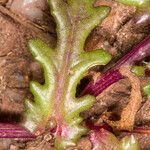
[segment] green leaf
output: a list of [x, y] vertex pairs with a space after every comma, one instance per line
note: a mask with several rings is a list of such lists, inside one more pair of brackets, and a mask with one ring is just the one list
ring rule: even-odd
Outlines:
[[136, 6], [142, 8], [142, 7], [145, 8], [145, 7], [148, 8], [150, 7], [150, 1], [148, 0], [116, 0], [116, 1], [127, 5]]
[[150, 84], [146, 85], [144, 88], [144, 92], [148, 97], [150, 100]]
[[150, 62], [147, 62], [143, 61], [144, 65], [149, 69], [150, 69]]
[[31, 52], [35, 59], [41, 63], [43, 67], [44, 71], [45, 83], [44, 85], [40, 85], [39, 83], [35, 82], [34, 81], [30, 82], [30, 90], [34, 96], [34, 102], [32, 102], [28, 100], [26, 100], [26, 114], [25, 112], [26, 121], [24, 125], [26, 127], [31, 131], [33, 132], [38, 127], [36, 126], [42, 122], [46, 122], [48, 120], [48, 116], [50, 116], [52, 112], [52, 105], [53, 101], [52, 101], [55, 95], [54, 94], [56, 87], [55, 82], [56, 84], [56, 80], [55, 71], [56, 73], [55, 67], [53, 63], [52, 56], [53, 51], [43, 42], [40, 40], [36, 39], [34, 40], [30, 40], [29, 44], [29, 48]]
[[123, 138], [120, 142], [119, 147], [118, 145], [118, 150], [140, 150], [140, 147], [138, 142], [136, 138], [132, 135], [131, 136], [127, 136]]
[[145, 68], [142, 66], [133, 66], [131, 71], [136, 75], [139, 76], [145, 76]]
[[80, 113], [85, 110], [88, 110], [95, 102], [95, 97], [88, 95], [80, 98], [76, 98], [76, 89], [77, 85], [87, 72], [89, 68], [95, 65], [106, 65], [111, 59], [111, 55], [107, 53], [103, 50], [97, 50], [89, 52], [84, 52], [84, 44], [86, 39], [92, 30], [105, 18], [109, 11], [109, 7], [100, 7], [94, 8], [93, 6], [94, 0], [48, 0], [51, 8], [51, 13], [56, 21], [57, 27], [57, 34], [58, 40], [56, 48], [54, 49], [49, 48], [45, 43], [40, 40], [36, 39], [29, 42], [29, 48], [35, 59], [41, 63], [44, 69], [45, 83], [42, 85], [36, 82], [31, 81], [30, 86], [30, 90], [34, 96], [34, 101], [28, 100], [26, 102], [26, 107], [25, 117], [26, 119], [24, 125], [26, 128], [33, 132], [39, 132], [44, 130], [52, 117], [56, 121], [57, 125], [57, 131], [55, 135], [55, 145], [56, 149], [61, 150], [65, 149], [70, 146], [74, 146], [79, 138], [83, 135], [87, 133], [87, 129], [81, 125], [83, 119], [80, 117]]

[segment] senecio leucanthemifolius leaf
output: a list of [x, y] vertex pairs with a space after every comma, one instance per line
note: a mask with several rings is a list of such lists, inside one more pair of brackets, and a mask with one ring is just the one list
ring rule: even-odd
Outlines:
[[56, 48], [54, 49], [49, 48], [45, 43], [38, 39], [30, 40], [29, 44], [29, 48], [35, 59], [41, 63], [44, 69], [45, 84], [43, 85], [33, 81], [31, 81], [30, 86], [30, 90], [34, 96], [34, 102], [26, 99], [26, 104], [25, 121], [24, 126], [32, 132], [39, 131], [39, 132], [45, 128], [51, 119], [55, 120], [57, 127], [55, 138], [55, 145], [56, 149], [61, 150], [65, 149], [69, 146], [74, 146], [79, 138], [87, 132], [87, 129], [81, 125], [82, 119], [80, 116], [81, 112], [90, 108], [95, 102], [95, 97], [88, 95], [78, 98], [76, 98], [76, 89], [77, 85], [80, 81], [86, 74], [89, 68], [96, 65], [105, 65], [111, 60], [111, 56], [103, 50], [95, 50], [88, 52], [84, 52], [84, 44], [87, 37], [94, 28], [105, 18], [109, 11], [109, 7], [100, 7], [94, 8], [93, 6], [94, 0], [49, 0], [51, 12], [56, 22], [57, 28], [57, 35], [58, 39]]

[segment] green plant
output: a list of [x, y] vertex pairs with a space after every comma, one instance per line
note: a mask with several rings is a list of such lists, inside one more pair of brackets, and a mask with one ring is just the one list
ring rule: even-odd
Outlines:
[[140, 66], [134, 65], [136, 66], [133, 66], [131, 70], [135, 75], [140, 76], [145, 76], [145, 70], [144, 66]]
[[42, 65], [44, 69], [45, 82], [44, 86], [32, 80], [30, 84], [30, 89], [34, 97], [34, 102], [26, 99], [26, 106], [25, 119], [24, 126], [32, 132], [39, 131], [37, 132], [42, 132], [50, 122], [51, 118], [56, 121], [57, 127], [55, 145], [56, 149], [65, 149], [69, 146], [74, 146], [76, 142], [81, 136], [87, 132], [87, 129], [81, 125], [82, 119], [80, 116], [80, 112], [88, 109], [95, 103], [95, 98], [89, 95], [80, 98], [76, 98], [76, 89], [77, 85], [80, 81], [86, 74], [89, 68], [95, 65], [105, 65], [111, 60], [111, 56], [103, 50], [96, 50], [89, 52], [84, 52], [84, 44], [87, 37], [94, 28], [105, 18], [109, 11], [109, 7], [101, 7], [93, 8], [93, 4], [94, 0], [48, 0], [51, 8], [51, 13], [56, 21], [57, 27], [57, 32], [58, 40], [56, 48], [54, 49], [49, 48], [45, 43], [38, 39], [31, 40], [29, 43], [29, 48], [35, 59], [39, 61]]
[[145, 8], [149, 9], [150, 5], [150, 1], [148, 0], [115, 0], [118, 2], [129, 5], [134, 6], [136, 6], [140, 8]]
[[146, 97], [150, 98], [150, 84], [147, 84], [144, 88], [144, 93], [148, 96]]

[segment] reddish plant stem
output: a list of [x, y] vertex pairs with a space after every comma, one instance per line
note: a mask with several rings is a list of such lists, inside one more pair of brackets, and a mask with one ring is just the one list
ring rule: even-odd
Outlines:
[[14, 138], [27, 139], [31, 139], [35, 138], [35, 136], [25, 129], [17, 124], [12, 124], [0, 123], [0, 138]]
[[114, 83], [118, 81], [124, 77], [120, 74], [119, 69], [122, 66], [129, 65], [129, 66], [133, 65], [138, 62], [142, 60], [146, 57], [150, 55], [150, 37], [148, 37], [144, 40], [134, 48], [127, 54], [118, 61], [112, 68], [107, 71], [101, 76], [99, 77], [95, 83], [92, 80], [83, 91], [81, 95], [83, 95], [90, 94], [94, 96], [98, 96], [101, 92]]

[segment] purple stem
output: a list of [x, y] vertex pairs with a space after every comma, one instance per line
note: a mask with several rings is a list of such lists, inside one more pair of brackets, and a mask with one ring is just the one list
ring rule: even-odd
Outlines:
[[29, 139], [27, 140], [35, 138], [35, 136], [25, 129], [17, 124], [10, 124], [4, 123], [0, 123], [0, 138], [16, 138], [25, 139]]
[[121, 66], [130, 65], [130, 66], [133, 65], [138, 62], [142, 60], [146, 57], [150, 55], [150, 37], [148, 37], [144, 40], [134, 48], [127, 54], [118, 61], [112, 68], [107, 71], [101, 76], [99, 77], [95, 83], [92, 80], [83, 91], [81, 95], [90, 94], [94, 96], [98, 96], [101, 92], [114, 83], [118, 81], [124, 77], [120, 74], [119, 69]]
[[[126, 55], [115, 64], [112, 68], [107, 71], [98, 79], [96, 83], [90, 82], [88, 86], [85, 89], [82, 94], [84, 95], [86, 94], [90, 94], [96, 96], [97, 96], [104, 90], [112, 84], [118, 81], [123, 78], [121, 74], [119, 73], [119, 69], [121, 66], [128, 65], [132, 65], [150, 55], [150, 37], [148, 37], [143, 41]], [[12, 124], [0, 123], [0, 138], [14, 138], [27, 139], [31, 139], [35, 138], [35, 135], [32, 134], [28, 131], [22, 127], [16, 124]]]

